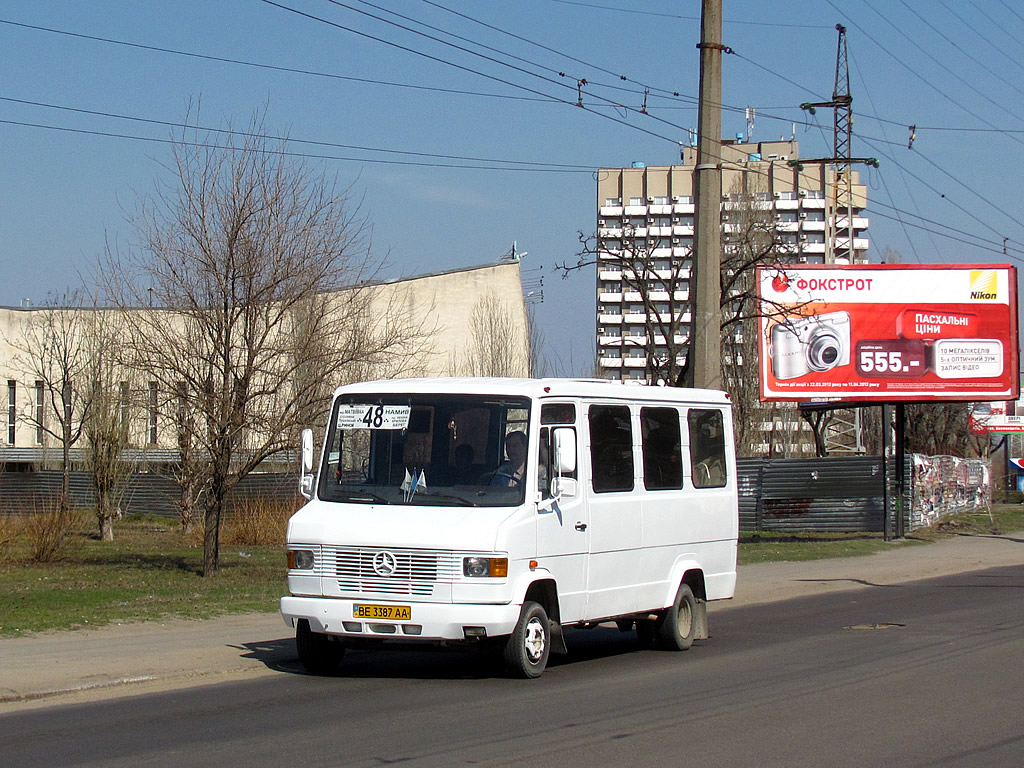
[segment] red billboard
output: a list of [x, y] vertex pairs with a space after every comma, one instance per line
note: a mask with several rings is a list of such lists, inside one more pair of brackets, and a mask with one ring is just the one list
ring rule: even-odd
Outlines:
[[767, 401], [853, 401], [1014, 400], [1018, 395], [1018, 360], [1016, 270], [1010, 265], [913, 265], [785, 266], [759, 268], [757, 278], [762, 314], [759, 341], [761, 399]]

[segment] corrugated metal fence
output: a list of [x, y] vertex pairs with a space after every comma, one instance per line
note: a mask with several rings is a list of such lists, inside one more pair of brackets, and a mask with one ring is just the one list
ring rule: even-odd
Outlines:
[[[62, 481], [62, 472], [46, 470], [37, 472], [0, 472], [0, 513], [23, 514], [50, 508], [59, 494]], [[176, 518], [179, 514], [177, 503], [180, 488], [173, 479], [156, 473], [134, 473], [129, 478], [128, 485], [120, 501], [122, 513], [150, 514]], [[245, 499], [256, 498], [298, 504], [298, 488], [296, 475], [286, 473], [253, 473], [244, 478], [229, 497], [229, 505], [243, 503]], [[91, 473], [74, 471], [70, 475], [70, 494], [73, 506], [88, 509], [95, 507], [96, 499]]]
[[[881, 456], [858, 456], [805, 459], [739, 459], [738, 474], [740, 529], [744, 532], [762, 531], [883, 532], [886, 499], [890, 505], [890, 535], [896, 510], [894, 460], [889, 461], [889, 474], [883, 473]], [[906, 531], [932, 524], [944, 516], [988, 507], [990, 470], [987, 461], [908, 455], [904, 470], [904, 526]], [[30, 513], [51, 507], [61, 485], [60, 471], [0, 472], [0, 514]], [[177, 517], [179, 488], [172, 478], [155, 473], [134, 473], [120, 502], [122, 512]], [[299, 505], [296, 476], [290, 473], [255, 473], [245, 477], [228, 501], [237, 504], [251, 498]], [[95, 507], [95, 496], [89, 472], [70, 473], [72, 504], [85, 509]], [[890, 489], [888, 495], [882, 482], [887, 478]]]
[[[887, 518], [892, 535], [897, 508], [895, 460], [889, 459], [887, 474], [879, 455], [804, 459], [743, 459], [738, 461], [740, 527], [743, 532], [762, 531], [883, 532]], [[987, 509], [990, 496], [988, 460], [908, 455], [904, 467], [904, 490], [902, 504], [905, 531], [932, 524], [945, 515]], [[886, 502], [891, 514], [885, 516]]]

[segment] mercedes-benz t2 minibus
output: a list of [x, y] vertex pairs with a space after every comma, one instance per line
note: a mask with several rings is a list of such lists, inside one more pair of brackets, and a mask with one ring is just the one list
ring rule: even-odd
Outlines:
[[707, 603], [734, 596], [738, 523], [736, 473], [729, 399], [724, 392], [563, 379], [441, 378], [366, 382], [337, 389], [318, 463], [314, 464], [312, 432], [305, 431], [302, 442], [302, 492], [310, 500], [290, 519], [287, 536], [289, 595], [281, 599], [281, 615], [295, 630], [300, 661], [313, 673], [335, 672], [347, 647], [371, 648], [387, 643], [474, 643], [492, 647], [511, 675], [532, 678], [543, 673], [551, 652], [567, 652], [566, 630], [613, 622], [626, 631], [634, 629], [642, 642], [682, 651], [707, 635]]

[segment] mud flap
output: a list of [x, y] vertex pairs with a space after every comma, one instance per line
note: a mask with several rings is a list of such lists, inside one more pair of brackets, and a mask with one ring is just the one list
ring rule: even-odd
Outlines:
[[696, 602], [696, 609], [694, 617], [695, 624], [694, 631], [694, 640], [704, 640], [709, 638], [707, 615], [707, 601], [697, 597]]
[[563, 655], [568, 653], [563, 634], [561, 624], [553, 620], [549, 620], [550, 635], [551, 641], [551, 652]]

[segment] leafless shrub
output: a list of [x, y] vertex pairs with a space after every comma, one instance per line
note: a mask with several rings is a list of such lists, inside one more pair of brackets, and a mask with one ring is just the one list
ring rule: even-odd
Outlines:
[[80, 528], [80, 515], [76, 510], [63, 508], [58, 502], [44, 505], [40, 505], [23, 518], [21, 531], [28, 541], [28, 561], [36, 563], [48, 563], [60, 560], [66, 553], [73, 541], [75, 532]]
[[298, 507], [298, 501], [284, 501], [262, 497], [250, 497], [235, 506], [233, 514], [228, 517], [225, 534], [226, 541], [232, 545], [272, 546], [284, 544], [288, 520]]

